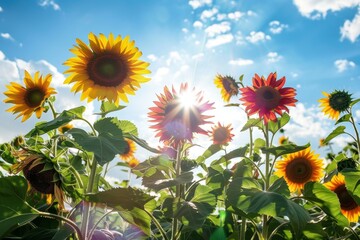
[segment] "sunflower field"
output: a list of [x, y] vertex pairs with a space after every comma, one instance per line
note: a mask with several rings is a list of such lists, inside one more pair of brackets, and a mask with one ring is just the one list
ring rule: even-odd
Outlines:
[[[217, 74], [212, 81], [224, 101], [224, 108], [237, 108], [246, 113], [247, 118], [240, 132], [235, 132], [231, 123], [213, 121], [211, 112], [216, 110], [213, 104], [201, 90], [184, 81], [178, 86], [165, 86], [152, 96], [153, 104], [147, 112], [148, 122], [161, 147], [154, 147], [157, 143], [147, 143], [131, 119], [121, 119], [110, 114], [120, 112], [129, 101], [127, 96], [135, 94], [142, 84], [151, 84], [149, 64], [141, 59], [143, 54], [129, 37], [89, 33], [87, 41], [76, 39], [76, 43], [70, 50], [73, 56], [63, 63], [67, 68], [64, 84], [71, 84], [70, 92], [79, 93], [82, 101], [99, 101], [100, 109], [96, 110], [97, 120], [93, 123], [83, 116], [87, 105], [66, 109], [55, 109], [57, 91], [52, 85], [52, 74], [44, 75], [38, 70], [34, 75], [25, 70], [23, 82], [11, 82], [4, 93], [9, 114], [15, 114], [23, 123], [34, 116], [40, 120], [26, 134], [0, 145], [0, 239], [31, 239], [128, 240], [132, 239], [193, 240], [251, 239], [258, 240], [302, 239], [359, 239], [360, 187], [359, 154], [360, 150], [359, 124], [355, 120], [351, 109], [360, 101], [344, 90], [335, 90], [319, 100], [323, 113], [333, 120], [334, 130], [319, 143], [327, 153], [324, 158], [309, 144], [299, 145], [289, 139], [282, 128], [290, 121], [291, 108], [297, 105], [296, 89], [286, 85], [286, 76], [281, 77], [275, 72], [260, 77], [257, 73], [250, 77]], [[126, 181], [111, 183], [107, 178], [110, 163], [114, 163], [130, 176]], [[353, 141], [339, 152], [333, 150], [331, 141], [343, 134], [349, 135]], [[198, 149], [195, 158], [188, 152], [197, 146], [193, 141], [200, 134], [208, 136], [213, 144]], [[235, 148], [228, 147], [235, 135], [242, 135], [249, 143]], [[135, 152], [140, 148], [147, 152], [147, 159], [136, 159]], [[41, 121], [43, 114], [53, 115], [51, 121]], [[74, 122], [82, 122], [84, 127], [74, 127]], [[141, 184], [132, 184], [130, 177], [135, 178]], [[261, 137], [255, 137], [254, 131], [260, 132]]]

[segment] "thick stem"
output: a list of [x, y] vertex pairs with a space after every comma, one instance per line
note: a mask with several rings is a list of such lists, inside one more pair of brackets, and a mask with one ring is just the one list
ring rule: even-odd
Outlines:
[[[177, 153], [175, 161], [175, 172], [176, 170], [175, 178], [179, 176], [181, 173], [181, 153], [182, 145], [180, 142], [177, 148]], [[175, 240], [177, 239], [178, 225], [179, 224], [177, 219], [175, 218], [173, 218], [172, 225], [172, 231], [171, 240]], [[176, 191], [175, 196], [176, 198], [180, 198], [181, 196], [181, 184], [177, 184], [179, 185], [176, 185]]]
[[[264, 191], [267, 191], [269, 187], [270, 183], [270, 171], [269, 173], [270, 167], [270, 157], [269, 152], [266, 152], [265, 157], [265, 178]], [[267, 223], [268, 219], [267, 215], [263, 215], [263, 229], [262, 231], [264, 240], [267, 240], [268, 230], [268, 225]], [[268, 124], [265, 124], [265, 140], [266, 148], [268, 148], [270, 147], [269, 136], [269, 131]]]
[[360, 158], [360, 140], [359, 133], [355, 124], [355, 121], [353, 117], [351, 112], [349, 110], [350, 116], [350, 121], [354, 129], [354, 130], [356, 137], [357, 146], [358, 154], [358, 161]]

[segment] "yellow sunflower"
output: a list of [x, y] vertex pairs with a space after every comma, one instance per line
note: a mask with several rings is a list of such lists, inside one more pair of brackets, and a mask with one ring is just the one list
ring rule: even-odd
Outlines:
[[283, 135], [281, 137], [280, 135], [279, 141], [279, 145], [283, 145], [288, 143], [289, 142], [288, 138]]
[[336, 193], [339, 200], [342, 214], [351, 222], [353, 222], [357, 223], [359, 218], [360, 212], [360, 206], [356, 203], [352, 197], [348, 192], [345, 185], [345, 178], [342, 174], [338, 173], [338, 174], [333, 176], [330, 182], [325, 183], [324, 185], [330, 190]]
[[124, 152], [121, 154], [120, 155], [120, 159], [121, 159], [126, 162], [129, 162], [133, 157], [134, 159], [134, 154], [136, 150], [136, 145], [134, 141], [127, 139], [125, 139], [125, 142], [126, 144]]
[[237, 84], [234, 79], [230, 76], [223, 76], [219, 74], [217, 74], [214, 80], [214, 82], [215, 86], [221, 90], [221, 94], [222, 98], [225, 102], [229, 102], [230, 98], [233, 96], [237, 95], [239, 92], [239, 88]]
[[151, 73], [147, 68], [150, 64], [139, 59], [142, 55], [141, 51], [135, 46], [135, 42], [130, 40], [128, 36], [122, 38], [119, 34], [115, 39], [111, 32], [108, 38], [102, 34], [98, 36], [91, 33], [88, 35], [90, 47], [78, 38], [76, 41], [78, 45], [74, 46], [70, 51], [77, 56], [68, 59], [64, 64], [70, 68], [64, 72], [70, 74], [63, 83], [69, 84], [74, 83], [71, 91], [76, 92], [82, 91], [81, 100], [87, 99], [89, 102], [95, 99], [102, 100], [108, 99], [111, 102], [118, 104], [120, 99], [125, 102], [128, 102], [127, 94], [134, 95], [136, 90], [140, 88], [140, 84], [151, 80], [142, 75]]
[[318, 181], [323, 175], [323, 161], [319, 158], [319, 154], [315, 154], [310, 148], [308, 148], [301, 151], [289, 154], [283, 159], [277, 162], [275, 166], [277, 170], [274, 174], [280, 177], [284, 177], [285, 181], [286, 181], [290, 191], [293, 192], [301, 190], [307, 182], [312, 181]]
[[326, 97], [319, 100], [322, 111], [324, 114], [329, 116], [329, 118], [336, 120], [339, 118], [340, 114], [341, 113], [345, 111], [349, 108], [352, 101], [351, 94], [350, 94], [346, 91], [339, 91], [337, 90], [333, 92], [329, 94], [330, 93], [323, 92], [323, 95]]
[[58, 129], [61, 134], [63, 134], [67, 131], [73, 128], [73, 125], [69, 123], [67, 124], [66, 124], [62, 126], [61, 125]]
[[50, 87], [52, 76], [49, 74], [44, 77], [38, 72], [35, 73], [33, 79], [30, 74], [25, 70], [25, 75], [23, 80], [25, 84], [25, 87], [20, 84], [15, 82], [11, 82], [7, 87], [8, 90], [4, 93], [8, 98], [3, 101], [6, 103], [11, 103], [15, 105], [10, 108], [6, 110], [9, 112], [13, 112], [13, 114], [18, 114], [16, 118], [22, 116], [22, 122], [23, 122], [30, 118], [34, 111], [38, 119], [41, 117], [42, 113], [45, 109], [43, 105], [44, 105], [45, 100], [49, 98], [52, 94], [56, 94], [55, 89]]
[[134, 168], [140, 163], [139, 160], [134, 157], [129, 161], [128, 162], [129, 167]]

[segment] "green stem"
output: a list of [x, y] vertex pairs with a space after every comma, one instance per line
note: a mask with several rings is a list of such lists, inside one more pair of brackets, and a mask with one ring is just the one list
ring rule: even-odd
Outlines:
[[70, 170], [73, 174], [75, 177], [78, 183], [80, 188], [83, 189], [84, 187], [83, 182], [80, 175], [72, 165], [66, 164], [59, 162], [61, 163], [57, 163], [61, 166], [64, 166]]
[[104, 218], [108, 215], [113, 212], [112, 210], [107, 212], [96, 222], [96, 223], [92, 228], [90, 231], [88, 236], [90, 237], [88, 238], [91, 238], [93, 234], [96, 229], [96, 228]]
[[53, 105], [50, 101], [47, 101], [52, 112], [54, 120], [57, 116], [57, 114]]
[[169, 239], [166, 234], [165, 230], [163, 229], [161, 225], [155, 217], [149, 212], [145, 209], [144, 210], [150, 217], [154, 223], [161, 233], [163, 237], [164, 240], [169, 240]]
[[350, 121], [353, 127], [355, 132], [357, 145], [358, 155], [358, 159], [360, 159], [360, 140], [359, 133], [355, 124], [355, 121], [352, 115], [351, 111], [349, 111], [350, 117]]
[[[264, 191], [267, 191], [270, 185], [270, 176], [269, 172], [270, 168], [270, 159], [269, 152], [266, 152], [265, 159], [265, 180]], [[267, 223], [268, 219], [267, 215], [263, 215], [263, 231], [262, 231], [264, 240], [267, 240], [268, 231], [268, 227]], [[266, 148], [268, 148], [270, 147], [269, 136], [269, 131], [268, 124], [265, 124], [265, 140]]]
[[[175, 161], [175, 170], [176, 172], [175, 177], [178, 177], [181, 173], [181, 153], [182, 145], [180, 142], [177, 148], [177, 153]], [[177, 218], [174, 217], [172, 223], [172, 231], [171, 240], [176, 240], [177, 238], [178, 225], [178, 221]], [[179, 185], [176, 185], [176, 191], [175, 196], [176, 198], [180, 198], [181, 196], [181, 184], [177, 184]]]

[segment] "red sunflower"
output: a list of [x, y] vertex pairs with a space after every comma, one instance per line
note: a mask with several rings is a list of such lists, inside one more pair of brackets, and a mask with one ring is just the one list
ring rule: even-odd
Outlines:
[[206, 121], [213, 116], [204, 115], [204, 112], [213, 109], [213, 103], [204, 102], [202, 92], [195, 92], [195, 89], [189, 90], [188, 83], [181, 83], [180, 90], [178, 93], [173, 86], [171, 92], [167, 86], [164, 87], [164, 93], [156, 96], [158, 97], [158, 101], [154, 101], [156, 106], [149, 108], [151, 110], [148, 114], [150, 121], [155, 124], [150, 127], [157, 131], [156, 137], [160, 137], [160, 141], [167, 141], [176, 145], [181, 142], [188, 140], [191, 141], [194, 133], [207, 134], [205, 130], [200, 126], [212, 122]]
[[218, 124], [218, 125], [213, 126], [211, 131], [209, 133], [212, 138], [213, 142], [213, 144], [217, 144], [224, 145], [232, 141], [232, 137], [235, 135], [230, 132], [234, 129], [231, 126], [231, 124], [227, 125], [226, 126], [219, 123]]
[[249, 116], [258, 113], [260, 118], [264, 119], [265, 124], [270, 121], [276, 121], [276, 113], [282, 115], [284, 111], [289, 112], [288, 106], [295, 106], [296, 98], [295, 100], [296, 93], [294, 88], [288, 87], [285, 88], [283, 87], [287, 78], [283, 77], [277, 81], [277, 73], [270, 73], [266, 80], [264, 76], [260, 77], [256, 73], [252, 80], [254, 86], [250, 87], [239, 88], [242, 93], [242, 98], [239, 99], [244, 102], [245, 110]]

